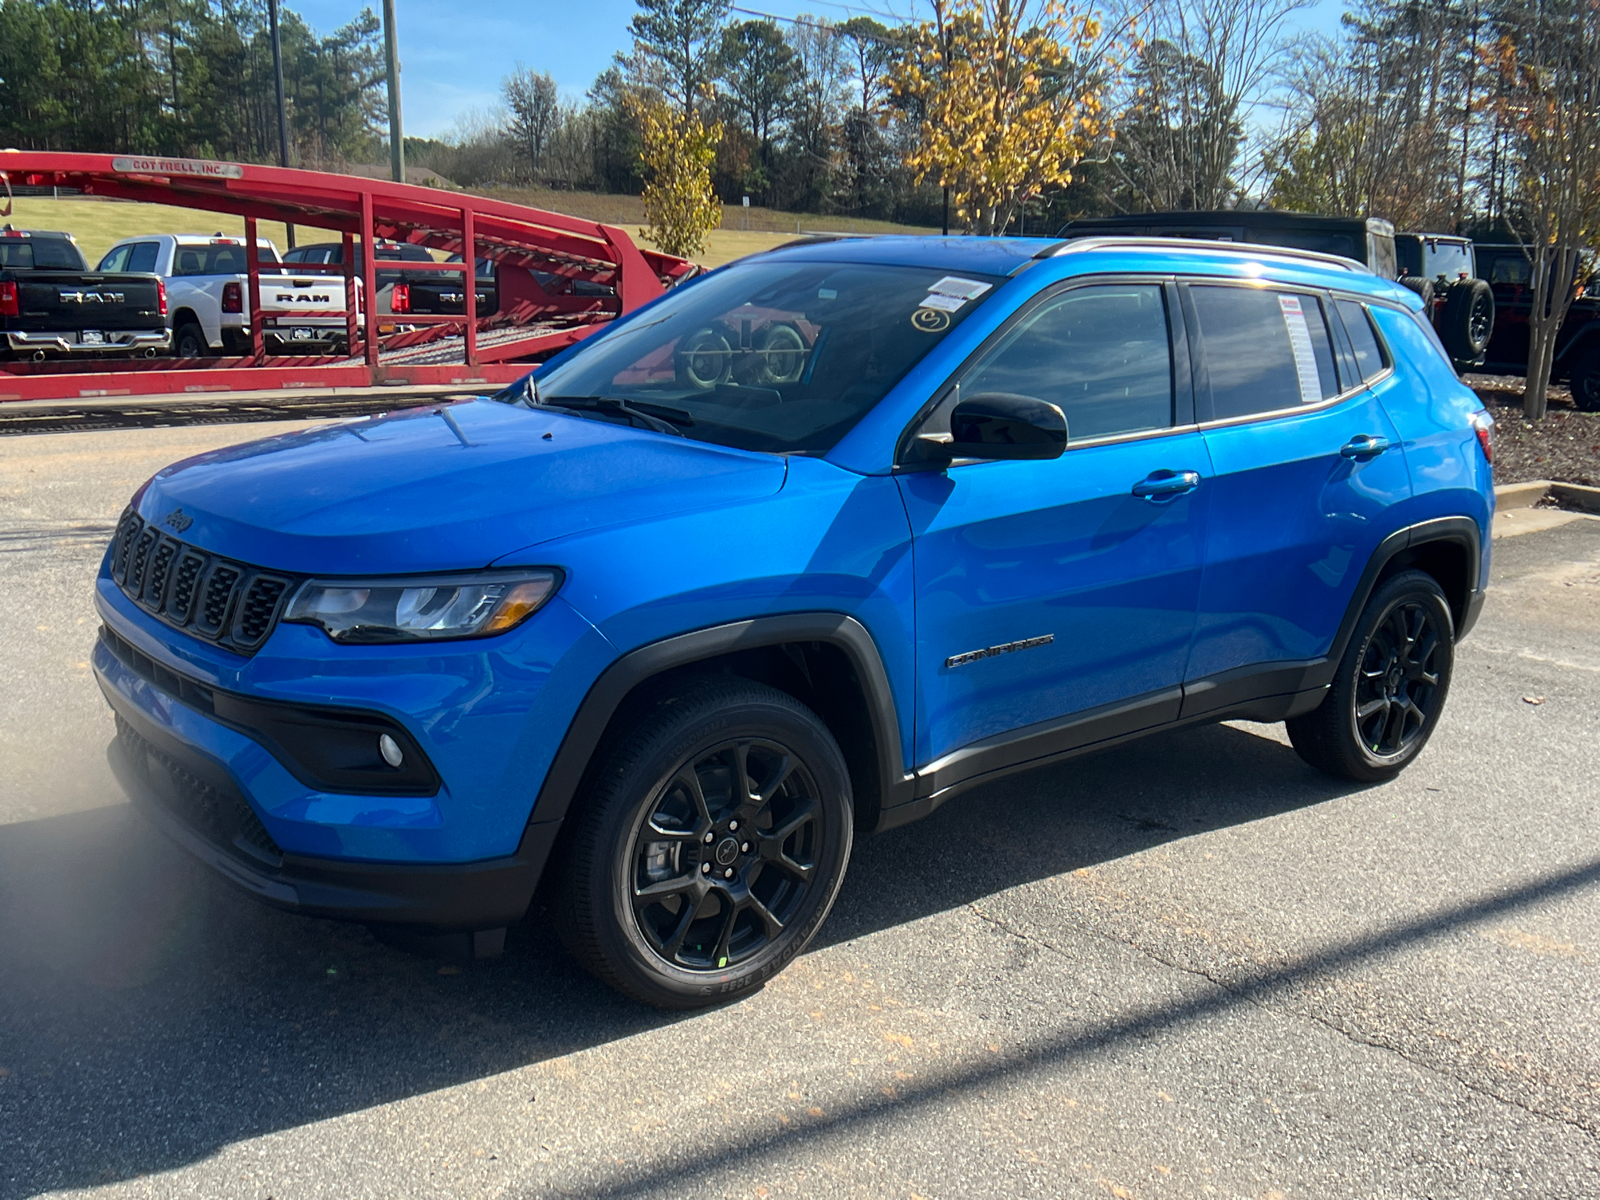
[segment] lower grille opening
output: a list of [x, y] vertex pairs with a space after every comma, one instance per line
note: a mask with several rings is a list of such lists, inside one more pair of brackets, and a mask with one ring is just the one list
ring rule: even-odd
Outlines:
[[139, 734], [119, 713], [115, 716], [117, 736], [133, 765], [165, 808], [176, 818], [217, 845], [234, 846], [271, 865], [280, 865], [283, 853], [255, 813], [241, 797], [212, 786]]

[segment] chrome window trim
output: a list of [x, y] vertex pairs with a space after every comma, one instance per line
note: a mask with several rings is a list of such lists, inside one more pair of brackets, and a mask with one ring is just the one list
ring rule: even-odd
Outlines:
[[1394, 374], [1391, 366], [1370, 382], [1363, 382], [1336, 395], [1315, 403], [1198, 423], [1197, 428], [1203, 431], [1284, 418], [1311, 412], [1320, 412], [1335, 407], [1369, 391], [1376, 384]]

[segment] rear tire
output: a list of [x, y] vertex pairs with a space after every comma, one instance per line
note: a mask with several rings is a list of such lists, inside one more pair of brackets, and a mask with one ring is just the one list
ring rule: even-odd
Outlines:
[[172, 352], [175, 357], [182, 359], [196, 359], [211, 356], [212, 351], [201, 326], [195, 322], [186, 322], [175, 329], [172, 345]]
[[736, 678], [698, 683], [643, 710], [601, 750], [559, 864], [553, 908], [557, 931], [573, 956], [600, 980], [638, 1001], [670, 1009], [690, 1009], [724, 1002], [759, 988], [805, 948], [825, 920], [842, 883], [852, 844], [853, 805], [846, 763], [827, 727], [804, 705], [776, 689]]
[[1419, 754], [1430, 737], [1445, 703], [1453, 666], [1454, 627], [1450, 609], [1437, 582], [1427, 573], [1410, 569], [1384, 582], [1365, 605], [1324, 700], [1316, 710], [1285, 722], [1292, 746], [1307, 763], [1333, 776], [1363, 783], [1378, 783], [1393, 778]]

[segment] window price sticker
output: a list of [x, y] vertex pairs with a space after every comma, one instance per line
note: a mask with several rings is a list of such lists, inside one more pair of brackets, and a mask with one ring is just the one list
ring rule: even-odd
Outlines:
[[1317, 403], [1322, 399], [1320, 378], [1310, 334], [1300, 297], [1280, 294], [1278, 298], [1293, 353], [1302, 403]]
[[969, 301], [977, 298], [990, 289], [992, 285], [986, 282], [978, 281], [946, 275], [928, 288], [929, 293], [958, 299], [962, 301]]

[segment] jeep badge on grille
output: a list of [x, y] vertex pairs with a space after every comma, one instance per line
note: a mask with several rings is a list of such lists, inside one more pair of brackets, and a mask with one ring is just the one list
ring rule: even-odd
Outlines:
[[186, 531], [193, 523], [193, 518], [183, 512], [181, 507], [174, 510], [163, 518], [163, 523], [170, 526], [180, 533]]

